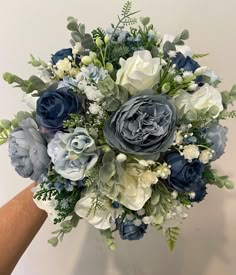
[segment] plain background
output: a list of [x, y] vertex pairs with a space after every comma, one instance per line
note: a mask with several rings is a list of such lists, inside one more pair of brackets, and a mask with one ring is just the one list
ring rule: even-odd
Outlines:
[[[192, 210], [188, 219], [183, 223], [181, 235], [174, 252], [170, 253], [161, 235], [150, 229], [144, 240], [137, 242], [118, 241], [119, 249], [111, 253], [105, 246], [100, 238], [99, 233], [84, 221], [55, 249], [47, 244], [47, 240], [55, 227], [47, 221], [24, 255], [12, 275], [48, 275], [52, 274], [63, 275], [127, 275], [140, 275], [144, 274], [157, 275], [219, 275], [223, 274], [232, 275], [236, 272], [235, 250], [236, 246], [236, 191], [221, 190], [213, 186], [208, 188], [208, 195], [206, 200]], [[79, 21], [84, 22], [89, 30], [98, 26], [108, 27], [110, 22], [116, 22], [116, 16], [124, 2], [120, 0], [82, 1], [78, 0], [42, 0], [38, 1], [28, 0], [15, 1], [11, 0], [6, 1], [0, 0], [0, 74], [7, 71], [13, 72], [25, 78], [35, 73], [34, 69], [26, 64], [30, 53], [45, 60], [49, 60], [50, 54], [64, 47], [69, 47], [69, 33], [66, 29], [66, 18], [71, 15], [77, 17]], [[196, 1], [184, 0], [161, 1], [157, 0], [145, 1], [133, 1], [136, 10], [142, 10], [140, 16], [150, 16], [158, 31], [176, 34], [186, 28], [190, 29], [191, 37], [189, 44], [195, 53], [211, 53], [208, 57], [201, 60], [201, 64], [210, 66], [221, 76], [223, 83], [220, 90], [229, 89], [236, 81], [236, 23], [235, 16], [236, 0], [219, 1], [213, 0], [200, 0]], [[29, 181], [17, 176], [10, 164], [7, 154], [7, 146], [1, 146], [0, 151], [0, 205], [2, 205], [18, 192], [28, 185]], [[21, 91], [9, 86], [0, 78], [0, 118], [10, 118], [18, 111], [26, 108], [24, 104], [20, 103]], [[229, 120], [225, 125], [229, 126], [228, 144], [226, 150], [226, 154], [214, 165], [224, 174], [228, 174], [236, 183], [236, 172], [235, 168], [236, 158], [235, 142], [236, 138], [236, 120]]]

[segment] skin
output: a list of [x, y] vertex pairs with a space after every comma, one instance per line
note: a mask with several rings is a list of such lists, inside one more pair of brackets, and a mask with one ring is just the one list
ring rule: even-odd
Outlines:
[[6, 204], [0, 208], [0, 275], [10, 275], [14, 268], [26, 249], [33, 239], [43, 224], [47, 217], [46, 212], [38, 208], [35, 204], [32, 199], [32, 193], [31, 189], [36, 185], [33, 183], [18, 194]]

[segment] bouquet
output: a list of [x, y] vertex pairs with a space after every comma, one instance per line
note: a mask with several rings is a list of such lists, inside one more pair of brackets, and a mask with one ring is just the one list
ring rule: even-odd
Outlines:
[[228, 107], [236, 98], [236, 85], [229, 91], [219, 92], [218, 86], [220, 79], [212, 70], [199, 64], [198, 60], [207, 54], [195, 54], [185, 43], [190, 34], [186, 29], [176, 36], [162, 35], [155, 30], [148, 17], [134, 18], [137, 12], [132, 11], [131, 2], [127, 1], [123, 8], [117, 24], [113, 24], [107, 29], [97, 28], [90, 33], [86, 33], [84, 24], [79, 24], [74, 17], [69, 17], [67, 27], [71, 33], [71, 47], [60, 50], [53, 54], [49, 63], [31, 56], [30, 64], [40, 70], [38, 76], [34, 75], [25, 80], [16, 75], [9, 73], [4, 73], [4, 80], [22, 89], [25, 94], [24, 99], [31, 108], [30, 112], [18, 112], [13, 120], [0, 120], [0, 144], [8, 142], [11, 162], [19, 176], [31, 179], [37, 183], [33, 196], [36, 204], [47, 212], [55, 224], [60, 224], [60, 228], [52, 233], [54, 237], [48, 241], [54, 246], [83, 219], [99, 230], [110, 250], [117, 248], [112, 234], [117, 231], [123, 240], [138, 240], [144, 237], [148, 227], [152, 226], [163, 233], [170, 248], [174, 248], [179, 232], [179, 227], [193, 206], [206, 198], [208, 184], [231, 189], [234, 184], [225, 176], [221, 176], [211, 166], [212, 162], [220, 158], [223, 153], [227, 139], [227, 128], [220, 125], [220, 120], [236, 116], [236, 111], [229, 111]]

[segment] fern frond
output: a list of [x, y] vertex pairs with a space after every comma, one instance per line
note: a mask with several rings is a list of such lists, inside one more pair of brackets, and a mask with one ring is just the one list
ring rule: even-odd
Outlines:
[[191, 57], [194, 59], [197, 59], [205, 57], [209, 55], [209, 53], [205, 53], [207, 54], [195, 54]]
[[135, 18], [131, 18], [129, 17], [124, 20], [122, 22], [124, 26], [129, 26], [133, 25], [137, 23], [137, 19]]
[[103, 29], [99, 27], [98, 28], [92, 31], [92, 33], [93, 39], [97, 39], [95, 38], [99, 37], [103, 40], [105, 36], [106, 33], [105, 33], [104, 29]]
[[220, 114], [219, 119], [235, 118], [236, 118], [236, 110], [233, 111], [228, 112], [226, 111], [225, 111]]
[[123, 17], [124, 17], [128, 16], [131, 10], [132, 6], [132, 2], [131, 1], [127, 1], [124, 5], [122, 9], [122, 12], [121, 13]]
[[178, 237], [180, 233], [180, 229], [177, 227], [171, 227], [173, 228], [169, 228], [165, 230], [164, 229], [164, 233], [166, 240], [166, 241], [171, 251], [173, 251], [174, 248], [176, 244], [177, 240]]
[[121, 46], [118, 46], [114, 48], [113, 49], [111, 53], [111, 58], [112, 60], [116, 60], [123, 56], [127, 55], [129, 53], [129, 49], [128, 47], [124, 45], [119, 45]]

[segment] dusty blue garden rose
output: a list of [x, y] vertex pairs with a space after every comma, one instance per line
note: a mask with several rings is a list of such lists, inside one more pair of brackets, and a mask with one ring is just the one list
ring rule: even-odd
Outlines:
[[204, 166], [198, 159], [194, 159], [191, 163], [182, 156], [175, 152], [171, 152], [166, 155], [164, 159], [171, 167], [171, 173], [167, 180], [168, 186], [172, 189], [178, 192], [188, 193], [193, 192], [195, 193], [195, 197], [192, 201], [201, 201], [205, 197], [206, 193], [206, 188], [204, 183], [202, 179], [202, 175], [204, 171]]
[[213, 125], [207, 129], [206, 136], [206, 137], [212, 145], [212, 149], [214, 150], [213, 156], [211, 160], [212, 161], [213, 161], [220, 158], [224, 153], [225, 145], [226, 147], [227, 137], [228, 128], [222, 126], [219, 124], [215, 124]]
[[12, 165], [14, 166], [17, 173], [21, 176], [25, 178], [31, 178], [34, 182], [39, 182], [41, 177], [47, 174], [50, 159], [47, 153], [46, 141], [39, 132], [38, 127], [34, 120], [29, 117], [21, 122], [20, 127], [14, 130], [11, 134], [9, 138], [9, 157], [10, 155]]
[[59, 60], [63, 60], [64, 58], [68, 58], [68, 56], [69, 56], [73, 57], [72, 50], [71, 48], [66, 48], [68, 49], [63, 49], [58, 51], [54, 54], [52, 55], [51, 60], [51, 61], [53, 65], [57, 65], [56, 64]]
[[51, 90], [44, 92], [42, 96], [38, 99], [37, 103], [36, 114], [36, 119], [39, 125], [44, 128], [49, 129], [61, 129], [63, 126], [63, 121], [69, 117], [69, 114], [76, 113], [81, 113], [81, 104], [78, 96], [69, 88], [61, 88], [59, 89]]
[[92, 137], [88, 133], [86, 129], [77, 127], [73, 133], [69, 133], [57, 132], [53, 139], [52, 139], [48, 145], [48, 153], [52, 160], [55, 166], [55, 171], [59, 174], [65, 178], [73, 181], [77, 181], [83, 179], [85, 175], [85, 173], [95, 165], [98, 159], [98, 152], [96, 148], [95, 143]]
[[104, 134], [107, 142], [110, 146], [115, 148], [122, 152], [130, 154], [138, 155], [149, 158], [156, 159], [159, 157], [160, 152], [164, 152], [170, 147], [173, 142], [176, 118], [176, 112], [175, 107], [171, 100], [164, 96], [149, 94], [153, 91], [145, 91], [145, 94], [141, 94], [132, 98], [120, 107], [120, 109], [113, 113], [106, 123], [104, 130]]
[[143, 238], [144, 234], [145, 233], [148, 226], [142, 222], [139, 226], [135, 225], [132, 220], [124, 220], [120, 218], [119, 218], [116, 220], [117, 228], [119, 231], [120, 236], [122, 240], [139, 240]]

